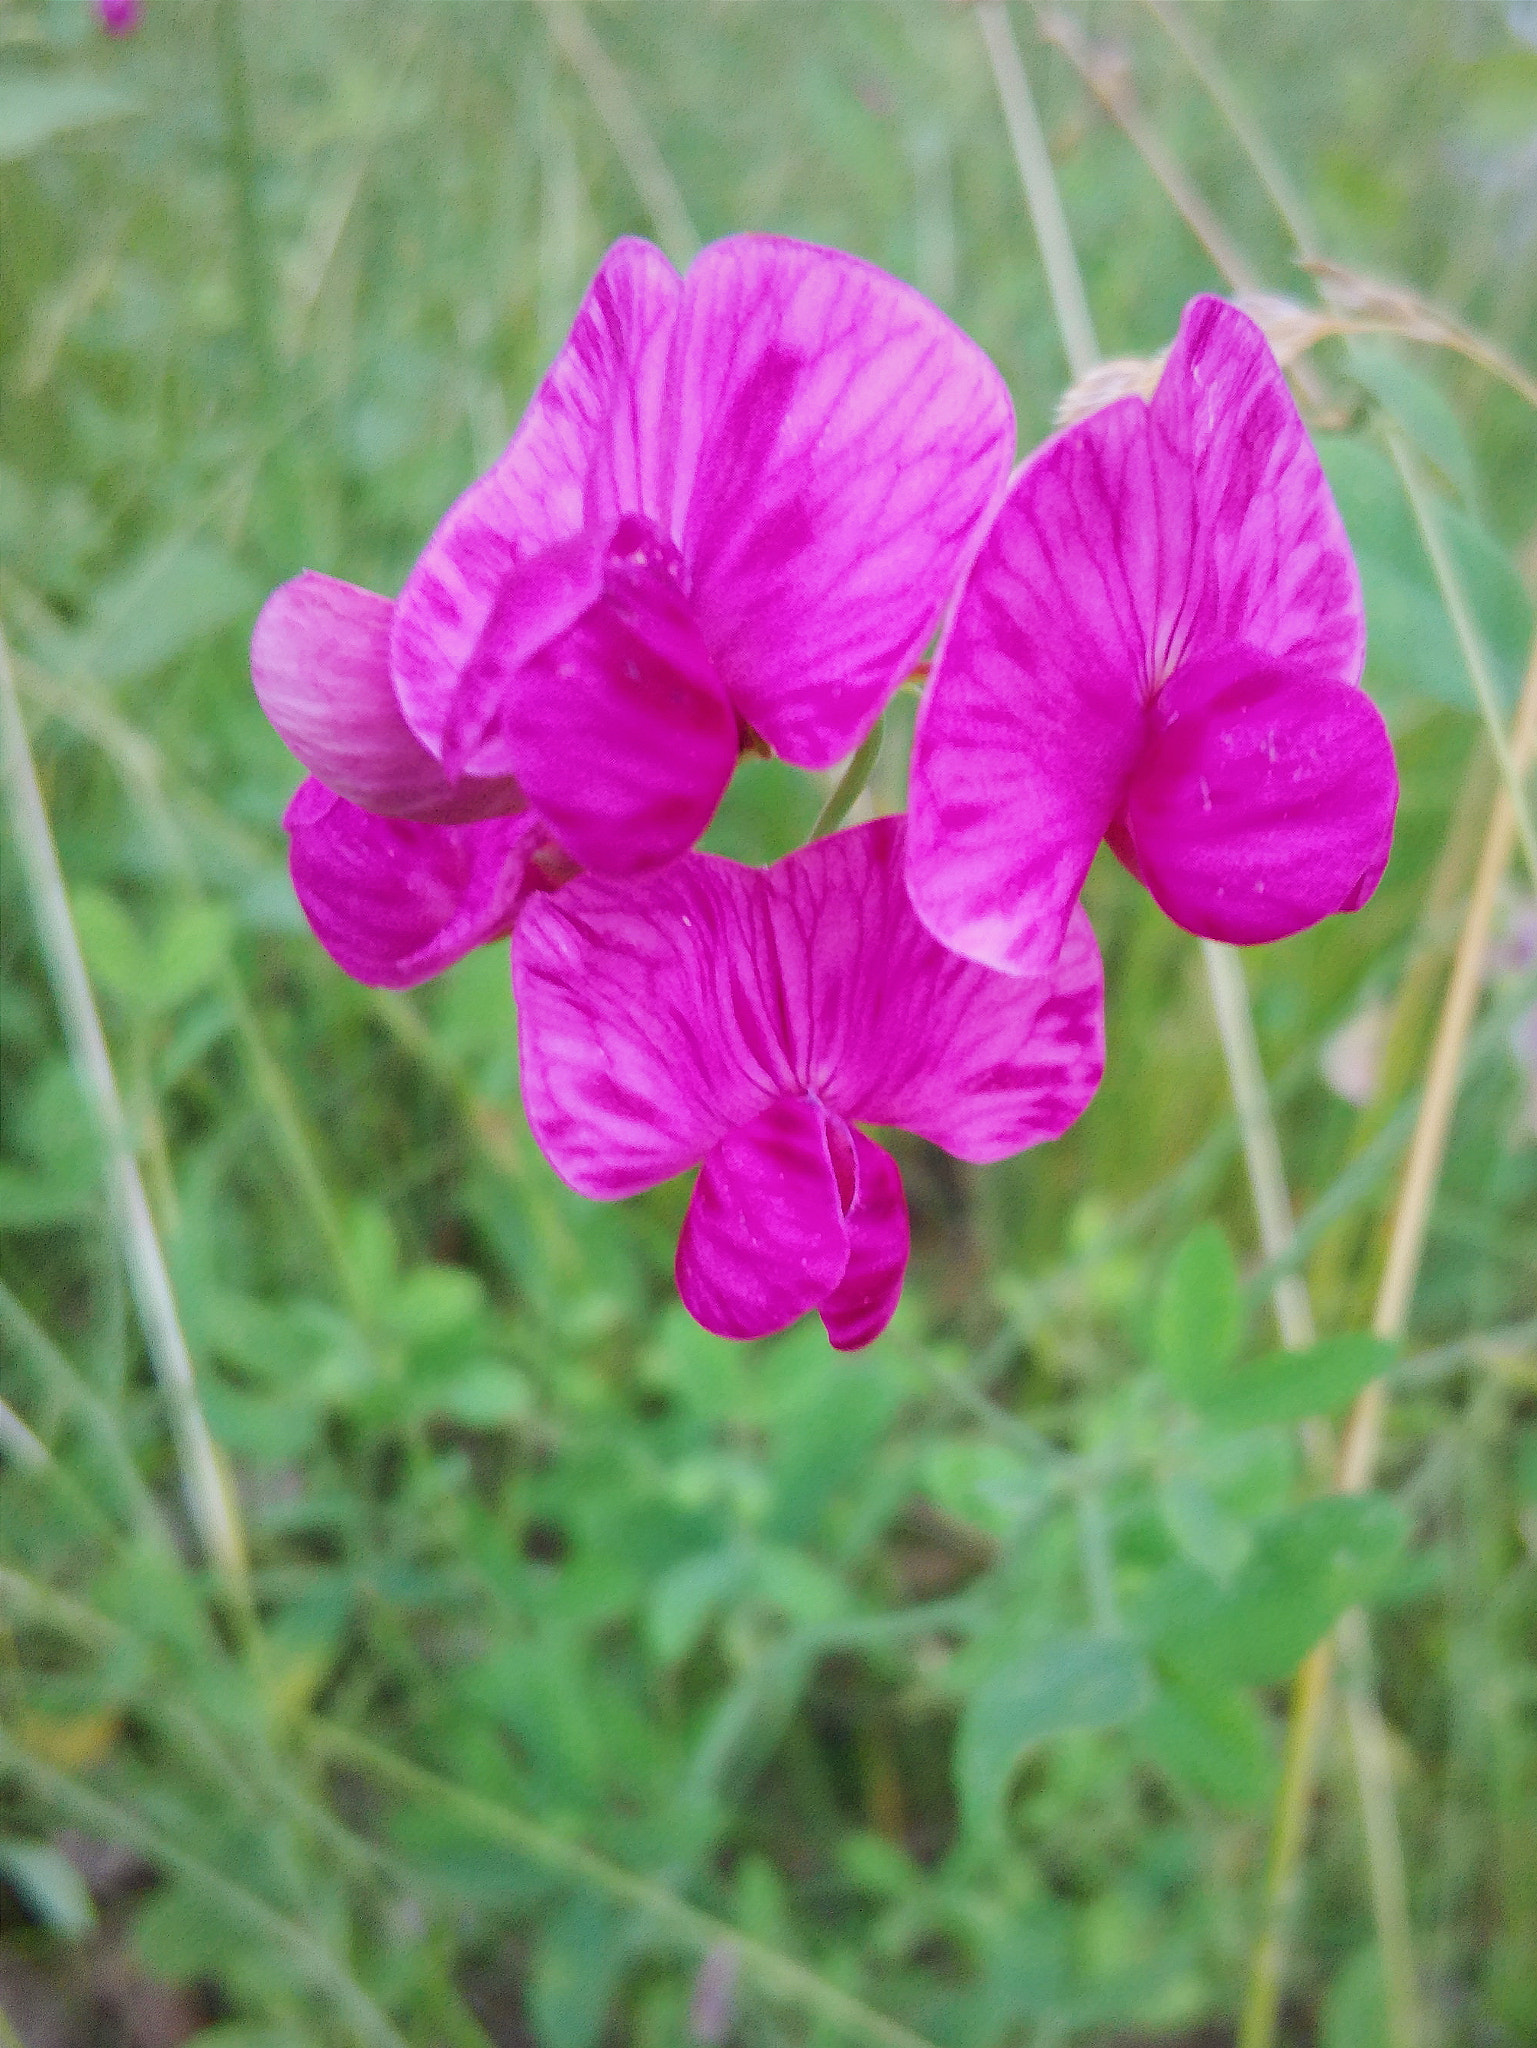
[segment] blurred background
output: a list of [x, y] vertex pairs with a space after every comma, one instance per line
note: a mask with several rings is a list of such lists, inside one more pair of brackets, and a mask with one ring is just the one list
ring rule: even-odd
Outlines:
[[[67, 1056], [16, 841], [6, 839], [0, 942], [0, 1389], [7, 1404], [0, 1514], [0, 2038], [39, 2048], [328, 2048], [331, 2043], [646, 2048], [687, 2041], [1036, 2048], [1231, 2044], [1265, 1915], [1264, 1875], [1293, 1667], [1352, 1602], [1368, 1605], [1380, 1776], [1397, 1811], [1425, 2048], [1521, 2048], [1537, 2039], [1537, 1059], [1534, 897], [1518, 866], [1508, 878], [1374, 1494], [1320, 1502], [1286, 1396], [1223, 1407], [1224, 1377], [1278, 1342], [1200, 952], [1103, 856], [1087, 898], [1107, 958], [1110, 1070], [1095, 1104], [1061, 1143], [983, 1172], [901, 1139], [916, 1258], [895, 1326], [870, 1352], [836, 1358], [813, 1322], [752, 1348], [705, 1338], [676, 1306], [670, 1264], [687, 1185], [607, 1208], [571, 1196], [535, 1152], [520, 1112], [505, 945], [404, 996], [350, 984], [309, 937], [289, 889], [279, 817], [298, 774], [251, 697], [246, 642], [262, 596], [303, 564], [393, 592], [448, 502], [503, 446], [611, 239], [647, 234], [682, 264], [710, 237], [763, 228], [851, 249], [918, 285], [995, 355], [1015, 394], [1023, 452], [1047, 434], [1068, 377], [977, 10], [936, 0], [545, 6], [482, 0], [145, 0], [135, 32], [110, 37], [84, 0], [0, 3], [0, 617], [91, 980], [246, 1558], [209, 1568], [178, 1468], [178, 1431], [127, 1289], [99, 1130]], [[1370, 909], [1245, 960], [1321, 1331], [1364, 1328], [1445, 966], [1496, 782], [1466, 666], [1470, 630], [1508, 716], [1530, 644], [1537, 551], [1537, 9], [1433, 0], [1012, 11], [1105, 354], [1156, 354], [1192, 293], [1246, 284], [1318, 308], [1299, 237], [1360, 329], [1312, 349], [1302, 395], [1358, 551], [1373, 633], [1366, 680], [1394, 724], [1405, 790], [1392, 868]], [[1328, 1716], [1274, 2039], [1295, 2048], [1397, 2048], [1374, 1846], [1338, 1711]], [[746, 764], [710, 843], [764, 861], [802, 840], [826, 790], [774, 763]], [[900, 733], [870, 799], [902, 807]]]

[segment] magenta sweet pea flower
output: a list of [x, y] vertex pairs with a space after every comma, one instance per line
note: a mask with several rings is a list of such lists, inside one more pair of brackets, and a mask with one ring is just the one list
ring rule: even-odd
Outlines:
[[[267, 602], [253, 642], [253, 676], [262, 705], [292, 750], [325, 788], [373, 816], [460, 827], [531, 810], [569, 863], [617, 874], [643, 871], [688, 849], [709, 822], [744, 746], [764, 746], [804, 768], [826, 769], [859, 743], [925, 643], [1005, 482], [1014, 444], [1010, 400], [988, 357], [915, 291], [852, 256], [754, 234], [713, 244], [681, 280], [657, 249], [623, 240], [605, 257], [568, 338], [502, 459], [451, 507], [394, 603], [315, 574], [287, 583]], [[391, 841], [397, 880], [427, 859], [435, 891], [447, 870], [481, 873], [480, 855], [438, 853], [428, 831]], [[347, 861], [377, 837], [348, 822]], [[316, 838], [310, 868], [331, 857]]]
[[133, 32], [140, 24], [141, 14], [140, 0], [94, 0], [96, 15], [106, 32], [115, 36], [124, 36]]
[[920, 713], [913, 759], [909, 883], [918, 912], [936, 936], [975, 959], [1015, 973], [1037, 974], [1051, 959], [1103, 837], [1178, 925], [1235, 944], [1280, 939], [1370, 898], [1387, 860], [1397, 799], [1396, 767], [1383, 719], [1360, 686], [1365, 614], [1347, 539], [1315, 453], [1260, 329], [1230, 304], [1202, 297], [1190, 304], [1152, 401], [1127, 396], [1055, 437], [1022, 465], [968, 575]]
[[885, 1327], [898, 1301], [909, 1248], [906, 1206], [897, 1164], [856, 1125], [903, 1126], [971, 1162], [993, 1161], [1060, 1134], [1088, 1103], [1103, 1069], [1102, 973], [1088, 918], [1076, 910], [1050, 972], [1029, 980], [984, 969], [937, 944], [913, 913], [903, 880], [905, 820], [884, 818], [813, 844], [764, 871], [698, 853], [628, 883], [587, 874], [525, 908], [512, 941], [524, 1102], [532, 1131], [557, 1172], [577, 1191], [603, 1200], [630, 1196], [701, 1163], [678, 1249], [675, 1275], [686, 1307], [705, 1328], [734, 1339], [770, 1335], [815, 1307], [838, 1349], [865, 1345]]

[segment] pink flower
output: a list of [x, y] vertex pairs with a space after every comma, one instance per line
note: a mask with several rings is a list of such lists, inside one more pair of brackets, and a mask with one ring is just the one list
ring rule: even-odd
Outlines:
[[1184, 929], [1239, 944], [1280, 938], [1369, 899], [1387, 861], [1398, 791], [1392, 749], [1381, 716], [1360, 687], [1365, 620], [1348, 542], [1314, 451], [1260, 330], [1233, 306], [1203, 297], [1190, 304], [1152, 402], [1127, 396], [1054, 438], [1022, 466], [970, 571], [920, 715], [913, 761], [909, 880], [917, 912], [942, 941], [1007, 972], [1038, 973], [1050, 961], [1102, 837]]
[[[362, 811], [424, 827], [391, 843], [397, 884], [425, 859], [436, 891], [447, 871], [483, 874], [486, 860], [438, 853], [434, 832], [532, 811], [570, 863], [618, 874], [642, 871], [688, 849], [709, 822], [744, 746], [762, 742], [797, 765], [825, 769], [857, 745], [923, 646], [1005, 481], [1014, 438], [1008, 393], [987, 357], [916, 292], [855, 258], [772, 237], [740, 235], [707, 248], [682, 281], [655, 248], [627, 239], [609, 251], [562, 349], [502, 459], [450, 508], [395, 602], [310, 573], [275, 591], [258, 622], [251, 653], [256, 690], [273, 724], [320, 784]], [[479, 883], [455, 930], [478, 928], [508, 893]], [[327, 859], [331, 840], [313, 839], [304, 860], [313, 891]], [[347, 819], [347, 861], [380, 837]]]
[[99, 21], [106, 32], [115, 36], [124, 36], [133, 32], [139, 25], [141, 17], [140, 0], [94, 0], [95, 8]]
[[577, 1191], [603, 1200], [630, 1196], [702, 1162], [677, 1251], [676, 1278], [684, 1303], [705, 1328], [736, 1339], [769, 1335], [816, 1307], [839, 1349], [865, 1345], [887, 1325], [899, 1295], [909, 1247], [905, 1200], [896, 1163], [855, 1125], [903, 1126], [971, 1162], [993, 1161], [1060, 1134], [1091, 1099], [1103, 1066], [1102, 973], [1092, 930], [1078, 909], [1051, 972], [1028, 981], [980, 967], [937, 944], [914, 915], [903, 882], [905, 821], [887, 817], [810, 845], [765, 871], [694, 853], [654, 874], [621, 882], [588, 874], [527, 905], [512, 942], [524, 1103], [535, 1136], [558, 1173]]

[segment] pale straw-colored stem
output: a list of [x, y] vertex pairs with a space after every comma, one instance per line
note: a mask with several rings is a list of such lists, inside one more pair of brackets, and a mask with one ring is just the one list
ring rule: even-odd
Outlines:
[[974, 11], [991, 68], [1040, 252], [1059, 332], [1072, 379], [1077, 381], [1098, 363], [1100, 352], [1080, 270], [1031, 86], [1005, 6], [998, 0], [987, 0]]
[[[1510, 862], [1518, 831], [1509, 788], [1500, 788], [1495, 797], [1426, 1074], [1424, 1096], [1404, 1170], [1393, 1231], [1373, 1319], [1374, 1333], [1394, 1340], [1406, 1327], [1455, 1105], [1466, 1042], [1477, 1007], [1499, 888]], [[1337, 1479], [1342, 1491], [1357, 1491], [1371, 1485], [1380, 1431], [1380, 1413], [1375, 1424], [1365, 1421], [1373, 1388], [1363, 1393], [1345, 1433]], [[1516, 777], [1524, 775], [1537, 752], [1537, 644], [1534, 640], [1508, 750]]]
[[[1213, 1005], [1226, 1059], [1262, 1247], [1267, 1263], [1285, 1258], [1295, 1244], [1296, 1228], [1241, 960], [1233, 949], [1209, 940], [1202, 942]], [[1271, 1296], [1282, 1343], [1289, 1349], [1303, 1349], [1315, 1341], [1314, 1319], [1306, 1282], [1298, 1272], [1286, 1272], [1276, 1279]]]
[[103, 1139], [112, 1214], [151, 1362], [170, 1416], [189, 1512], [206, 1555], [245, 1605], [245, 1549], [237, 1512], [199, 1401], [195, 1375], [72, 916], [13, 679], [8, 644], [0, 628], [0, 742], [8, 813], [45, 966], [57, 1001], [70, 1060]]
[[602, 46], [576, 0], [545, 0], [544, 11], [550, 36], [580, 80], [617, 155], [649, 215], [661, 246], [680, 269], [687, 268], [702, 244], [681, 194], [621, 72]]
[[1131, 141], [1172, 204], [1217, 269], [1238, 291], [1257, 290], [1261, 280], [1203, 197], [1140, 108], [1124, 63], [1117, 54], [1098, 52], [1073, 16], [1058, 8], [1039, 11], [1041, 34], [1071, 62], [1095, 98]]
[[1360, 1791], [1367, 1875], [1379, 1945], [1390, 2043], [1418, 2044], [1422, 2037], [1408, 1880], [1399, 1831], [1386, 1726], [1378, 1707], [1369, 1628], [1364, 1611], [1356, 1607], [1341, 1618], [1333, 1635], [1339, 1658], [1345, 1725]]
[[1306, 204], [1227, 73], [1201, 33], [1192, 26], [1184, 9], [1168, 0], [1144, 0], [1224, 118], [1235, 137], [1240, 141], [1256, 174], [1301, 254], [1311, 255], [1316, 238]]

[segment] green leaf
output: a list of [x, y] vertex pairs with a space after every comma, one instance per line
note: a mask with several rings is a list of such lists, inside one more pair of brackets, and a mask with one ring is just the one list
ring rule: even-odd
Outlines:
[[1196, 1402], [1204, 1419], [1219, 1428], [1238, 1431], [1274, 1424], [1293, 1423], [1312, 1416], [1336, 1413], [1348, 1405], [1366, 1385], [1390, 1369], [1398, 1355], [1396, 1345], [1358, 1332], [1323, 1340], [1299, 1353], [1271, 1352], [1198, 1393]]
[[1169, 1567], [1146, 1593], [1142, 1623], [1161, 1660], [1179, 1671], [1210, 1684], [1272, 1683], [1285, 1677], [1347, 1607], [1371, 1602], [1394, 1578], [1408, 1528], [1401, 1508], [1381, 1495], [1314, 1499], [1258, 1531], [1250, 1558], [1226, 1588], [1216, 1586], [1210, 1577], [1186, 1564]]
[[539, 2048], [593, 2048], [603, 2030], [625, 1960], [624, 1916], [607, 1902], [578, 1895], [545, 1930], [537, 1951], [529, 1979], [529, 2008]]
[[487, 1840], [436, 1805], [407, 1804], [390, 1816], [387, 1831], [392, 1845], [410, 1863], [413, 1875], [436, 1892], [514, 1916], [547, 1900], [554, 1885], [548, 1871], [505, 1846]]
[[244, 1923], [235, 1925], [217, 1894], [211, 1898], [205, 1890], [184, 1879], [173, 1877], [153, 1891], [134, 1917], [133, 1947], [152, 1975], [163, 1981], [186, 1984], [200, 1978], [227, 1982], [233, 1958], [237, 1956], [248, 1967], [259, 1957], [275, 1971], [274, 1990], [284, 1979], [277, 1949], [255, 1937]]
[[1034, 1465], [1009, 1446], [981, 1436], [940, 1438], [927, 1448], [921, 1461], [921, 1482], [925, 1493], [951, 1518], [972, 1524], [994, 1536], [1004, 1538], [1022, 1521], [1038, 1512], [1047, 1495], [1047, 1472], [1044, 1460]]
[[71, 906], [78, 936], [93, 979], [130, 1009], [142, 1008], [150, 951], [133, 920], [114, 896], [96, 888], [82, 888], [74, 893]]
[[477, 1276], [462, 1268], [444, 1265], [419, 1266], [403, 1277], [380, 1306], [381, 1321], [396, 1334], [413, 1344], [433, 1342], [467, 1327], [475, 1319], [483, 1303], [484, 1289]]
[[1276, 1763], [1268, 1722], [1247, 1692], [1230, 1688], [1212, 1688], [1176, 1673], [1166, 1675], [1150, 1708], [1139, 1723], [1139, 1737], [1155, 1764], [1172, 1778], [1219, 1805], [1249, 1812], [1265, 1804], [1272, 1794]]
[[149, 969], [146, 999], [158, 1011], [171, 1011], [215, 979], [225, 958], [234, 922], [228, 911], [219, 905], [193, 903], [174, 912], [158, 936]]
[[1398, 423], [1420, 451], [1433, 462], [1468, 507], [1476, 497], [1475, 467], [1455, 413], [1435, 384], [1410, 367], [1387, 343], [1377, 340], [1353, 338], [1346, 347], [1351, 373]]
[[13, 73], [0, 78], [0, 161], [17, 161], [56, 138], [139, 112], [139, 102], [120, 89], [86, 74]]
[[495, 1430], [526, 1419], [534, 1409], [533, 1390], [525, 1374], [516, 1367], [497, 1360], [485, 1360], [466, 1367], [446, 1382], [429, 1387], [423, 1396], [420, 1413], [441, 1415], [470, 1429]]
[[252, 577], [227, 555], [207, 542], [173, 539], [150, 550], [127, 572], [102, 587], [83, 631], [61, 643], [68, 653], [50, 656], [56, 666], [67, 666], [101, 684], [116, 686], [150, 675], [211, 634], [254, 614], [262, 593]]
[[1336, 1973], [1324, 1998], [1320, 2034], [1320, 2048], [1389, 2048], [1385, 1987], [1379, 1950], [1374, 1942], [1357, 1951]]
[[852, 1605], [847, 1590], [835, 1573], [804, 1552], [785, 1545], [765, 1544], [758, 1554], [753, 1589], [758, 1599], [798, 1625], [813, 1625], [841, 1617]]
[[285, 1465], [314, 1451], [322, 1421], [318, 1403], [299, 1394], [276, 1400], [266, 1388], [255, 1394], [244, 1393], [211, 1374], [204, 1376], [201, 1389], [210, 1427], [219, 1443], [228, 1451], [250, 1458], [255, 1464], [269, 1466]]
[[1151, 1681], [1142, 1653], [1126, 1638], [1095, 1635], [1062, 1638], [988, 1675], [968, 1698], [961, 1717], [955, 1753], [955, 1779], [965, 1824], [973, 1833], [985, 1833], [999, 1824], [1004, 1797], [1019, 1765], [1030, 1750], [1055, 1736], [1116, 1726], [1142, 1711], [1150, 1697]]
[[0, 1229], [19, 1230], [45, 1228], [96, 1213], [100, 1190], [94, 1170], [83, 1176], [49, 1170], [34, 1173], [0, 1163]]
[[1252, 1552], [1251, 1532], [1219, 1507], [1206, 1487], [1190, 1474], [1171, 1475], [1158, 1490], [1163, 1523], [1179, 1552], [1211, 1578], [1224, 1585], [1230, 1582]]
[[652, 1589], [645, 1616], [646, 1638], [657, 1661], [672, 1666], [692, 1653], [719, 1610], [741, 1590], [754, 1569], [755, 1559], [745, 1548], [735, 1545], [686, 1557], [663, 1574]]
[[[1443, 503], [1435, 508], [1435, 515], [1474, 616], [1485, 652], [1490, 658], [1496, 691], [1507, 712], [1512, 711], [1517, 701], [1532, 635], [1534, 614], [1531, 600], [1508, 552], [1473, 517]], [[1459, 649], [1459, 674], [1466, 676]]]
[[53, 1932], [72, 1939], [90, 1932], [97, 1919], [90, 1895], [74, 1865], [58, 1849], [49, 1844], [16, 1838], [0, 1838], [0, 1870], [42, 1923]]
[[[1355, 436], [1320, 434], [1315, 442], [1355, 552], [1368, 617], [1366, 683], [1391, 718], [1429, 699], [1472, 714], [1477, 712], [1460, 647], [1439, 595], [1433, 572], [1394, 466], [1380, 449]], [[1532, 629], [1532, 606], [1507, 553], [1474, 519], [1451, 505], [1439, 504], [1435, 514], [1490, 659], [1498, 692], [1507, 707], [1515, 703]]]
[[1221, 1376], [1237, 1349], [1243, 1326], [1243, 1303], [1237, 1270], [1226, 1237], [1215, 1223], [1201, 1225], [1176, 1250], [1155, 1308], [1153, 1343], [1155, 1360], [1171, 1385], [1188, 1398], [1198, 1398], [1200, 1391]]

